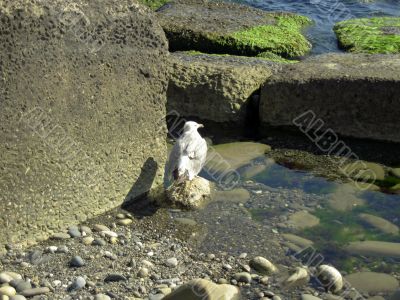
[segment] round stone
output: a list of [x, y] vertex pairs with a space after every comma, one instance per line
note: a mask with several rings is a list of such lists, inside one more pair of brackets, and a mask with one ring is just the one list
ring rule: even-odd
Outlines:
[[83, 267], [85, 264], [84, 260], [79, 256], [74, 256], [71, 260], [70, 262], [70, 266], [73, 267]]
[[149, 270], [147, 268], [143, 267], [141, 268], [140, 268], [138, 272], [138, 276], [141, 278], [144, 278], [148, 276], [149, 274]]
[[111, 231], [110, 230], [107, 226], [99, 224], [96, 224], [93, 226], [93, 230], [97, 232], [107, 231]]
[[267, 274], [265, 275], [271, 274], [277, 271], [277, 269], [270, 261], [263, 257], [259, 256], [252, 259], [249, 264], [253, 269], [262, 274]]
[[237, 282], [250, 283], [252, 279], [250, 274], [246, 272], [239, 272], [241, 273], [236, 273], [234, 276], [234, 277]]
[[131, 224], [133, 221], [132, 219], [126, 218], [127, 219], [122, 219], [117, 221], [117, 224], [122, 226], [126, 226]]
[[71, 285], [69, 286], [69, 290], [72, 291], [78, 290], [81, 289], [86, 286], [86, 280], [82, 277], [80, 276], [76, 278], [75, 279]]
[[78, 227], [79, 226], [70, 226], [68, 230], [68, 234], [73, 238], [81, 237], [81, 233]]
[[94, 299], [95, 300], [111, 300], [111, 299], [108, 295], [102, 294], [97, 294]]
[[4, 287], [0, 287], [0, 296], [12, 296], [16, 295], [16, 289], [11, 286], [2, 286]]
[[178, 265], [178, 261], [177, 258], [173, 257], [168, 259], [167, 259], [165, 263], [166, 265], [167, 266], [173, 268], [177, 266]]
[[48, 293], [50, 292], [50, 289], [47, 287], [39, 287], [37, 288], [33, 288], [25, 290], [22, 292], [20, 294], [26, 297], [31, 297]]

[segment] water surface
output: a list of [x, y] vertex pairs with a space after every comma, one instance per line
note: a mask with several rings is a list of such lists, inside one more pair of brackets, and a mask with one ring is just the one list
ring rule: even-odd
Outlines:
[[352, 18], [370, 17], [379, 16], [400, 16], [400, 0], [378, 0], [374, 1], [370, 0], [308, 0], [301, 1], [297, 0], [236, 0], [236, 2], [249, 5], [258, 8], [269, 11], [287, 11], [296, 13], [310, 17], [315, 23], [306, 33], [313, 46], [311, 54], [317, 54], [329, 52], [335, 52], [340, 51], [338, 47], [336, 38], [332, 29], [335, 23]]

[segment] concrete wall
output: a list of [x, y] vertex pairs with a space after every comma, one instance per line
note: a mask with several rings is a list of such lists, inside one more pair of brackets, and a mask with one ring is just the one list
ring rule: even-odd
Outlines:
[[295, 126], [293, 122], [300, 115], [311, 110], [315, 116], [315, 121], [320, 118], [324, 123], [322, 130], [330, 128], [337, 134], [351, 137], [400, 142], [400, 55], [337, 54], [328, 54], [311, 58], [297, 64], [285, 65], [282, 70], [271, 77], [264, 85], [261, 91], [260, 108], [260, 119], [264, 127], [273, 126]]
[[67, 225], [79, 222], [121, 204], [127, 196], [132, 198], [160, 185], [166, 155], [165, 135], [166, 130], [162, 119], [165, 113], [167, 80], [166, 62], [168, 58], [167, 43], [161, 28], [155, 23], [151, 12], [133, 1], [115, 0], [82, 0], [69, 5], [67, 1], [55, 0], [17, 1], [0, 2], [0, 68], [1, 72], [0, 109], [0, 243], [19, 243], [28, 244], [47, 237], [54, 232], [65, 229]]

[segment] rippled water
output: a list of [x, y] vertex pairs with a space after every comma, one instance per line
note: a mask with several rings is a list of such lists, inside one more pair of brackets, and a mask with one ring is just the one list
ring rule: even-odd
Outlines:
[[307, 16], [314, 20], [315, 24], [307, 32], [307, 36], [313, 45], [312, 54], [318, 54], [328, 52], [339, 51], [336, 38], [332, 29], [334, 24], [340, 21], [353, 18], [380, 16], [400, 16], [400, 0], [378, 0], [374, 1], [370, 0], [308, 0], [301, 1], [297, 0], [236, 0], [236, 2], [243, 3], [258, 8], [269, 11], [288, 11]]
[[[314, 246], [329, 262], [346, 271], [352, 271], [366, 267], [372, 270], [384, 272], [400, 272], [400, 257], [384, 256], [373, 257], [349, 253], [344, 250], [351, 242], [374, 241], [400, 243], [400, 234], [388, 234], [366, 223], [361, 216], [365, 214], [383, 218], [400, 227], [400, 195], [384, 193], [380, 191], [360, 191], [350, 184], [318, 176], [311, 170], [304, 171], [276, 162], [267, 155], [252, 160], [238, 169], [242, 179], [240, 184], [232, 191], [221, 191], [204, 210], [177, 213], [174, 217], [191, 218], [206, 228], [200, 247], [206, 252], [221, 251], [236, 253], [247, 252], [254, 255], [264, 254], [279, 262], [284, 256], [283, 249], [271, 243], [271, 240], [283, 239], [281, 234], [290, 233], [314, 241]], [[290, 217], [296, 212], [306, 211], [319, 218], [320, 224], [309, 228], [292, 227]], [[203, 171], [202, 176], [211, 180], [214, 179]], [[243, 190], [248, 191], [248, 198], [244, 197]]]

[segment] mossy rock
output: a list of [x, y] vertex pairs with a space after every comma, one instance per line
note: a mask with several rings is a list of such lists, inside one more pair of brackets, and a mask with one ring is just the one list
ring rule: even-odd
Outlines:
[[237, 59], [244, 59], [248, 58], [250, 60], [258, 59], [272, 62], [290, 64], [296, 63], [300, 62], [298, 60], [290, 59], [286, 59], [276, 54], [269, 52], [263, 52], [259, 54], [255, 57], [243, 56], [239, 56], [228, 54], [220, 54], [212, 53], [210, 54], [195, 50], [191, 50], [189, 51], [185, 51], [181, 52], [184, 53], [188, 55], [197, 56], [206, 56], [223, 57], [227, 58], [231, 57]]
[[157, 10], [158, 9], [167, 3], [168, 3], [168, 0], [139, 0], [139, 2], [147, 6], [153, 10]]
[[340, 22], [335, 25], [334, 29], [341, 47], [351, 52], [378, 54], [393, 54], [400, 53], [400, 17], [376, 17], [372, 18], [368, 18], [352, 19]]
[[171, 51], [178, 51], [195, 50], [207, 53], [221, 53], [252, 56], [265, 52], [277, 55], [281, 57], [288, 58], [303, 56], [311, 49], [311, 45], [301, 32], [304, 27], [312, 23], [309, 18], [291, 13], [281, 12], [269, 12], [233, 3], [217, 2], [208, 2], [196, 0], [183, 2], [173, 1], [159, 9], [157, 13], [158, 19], [164, 30], [169, 41]]

